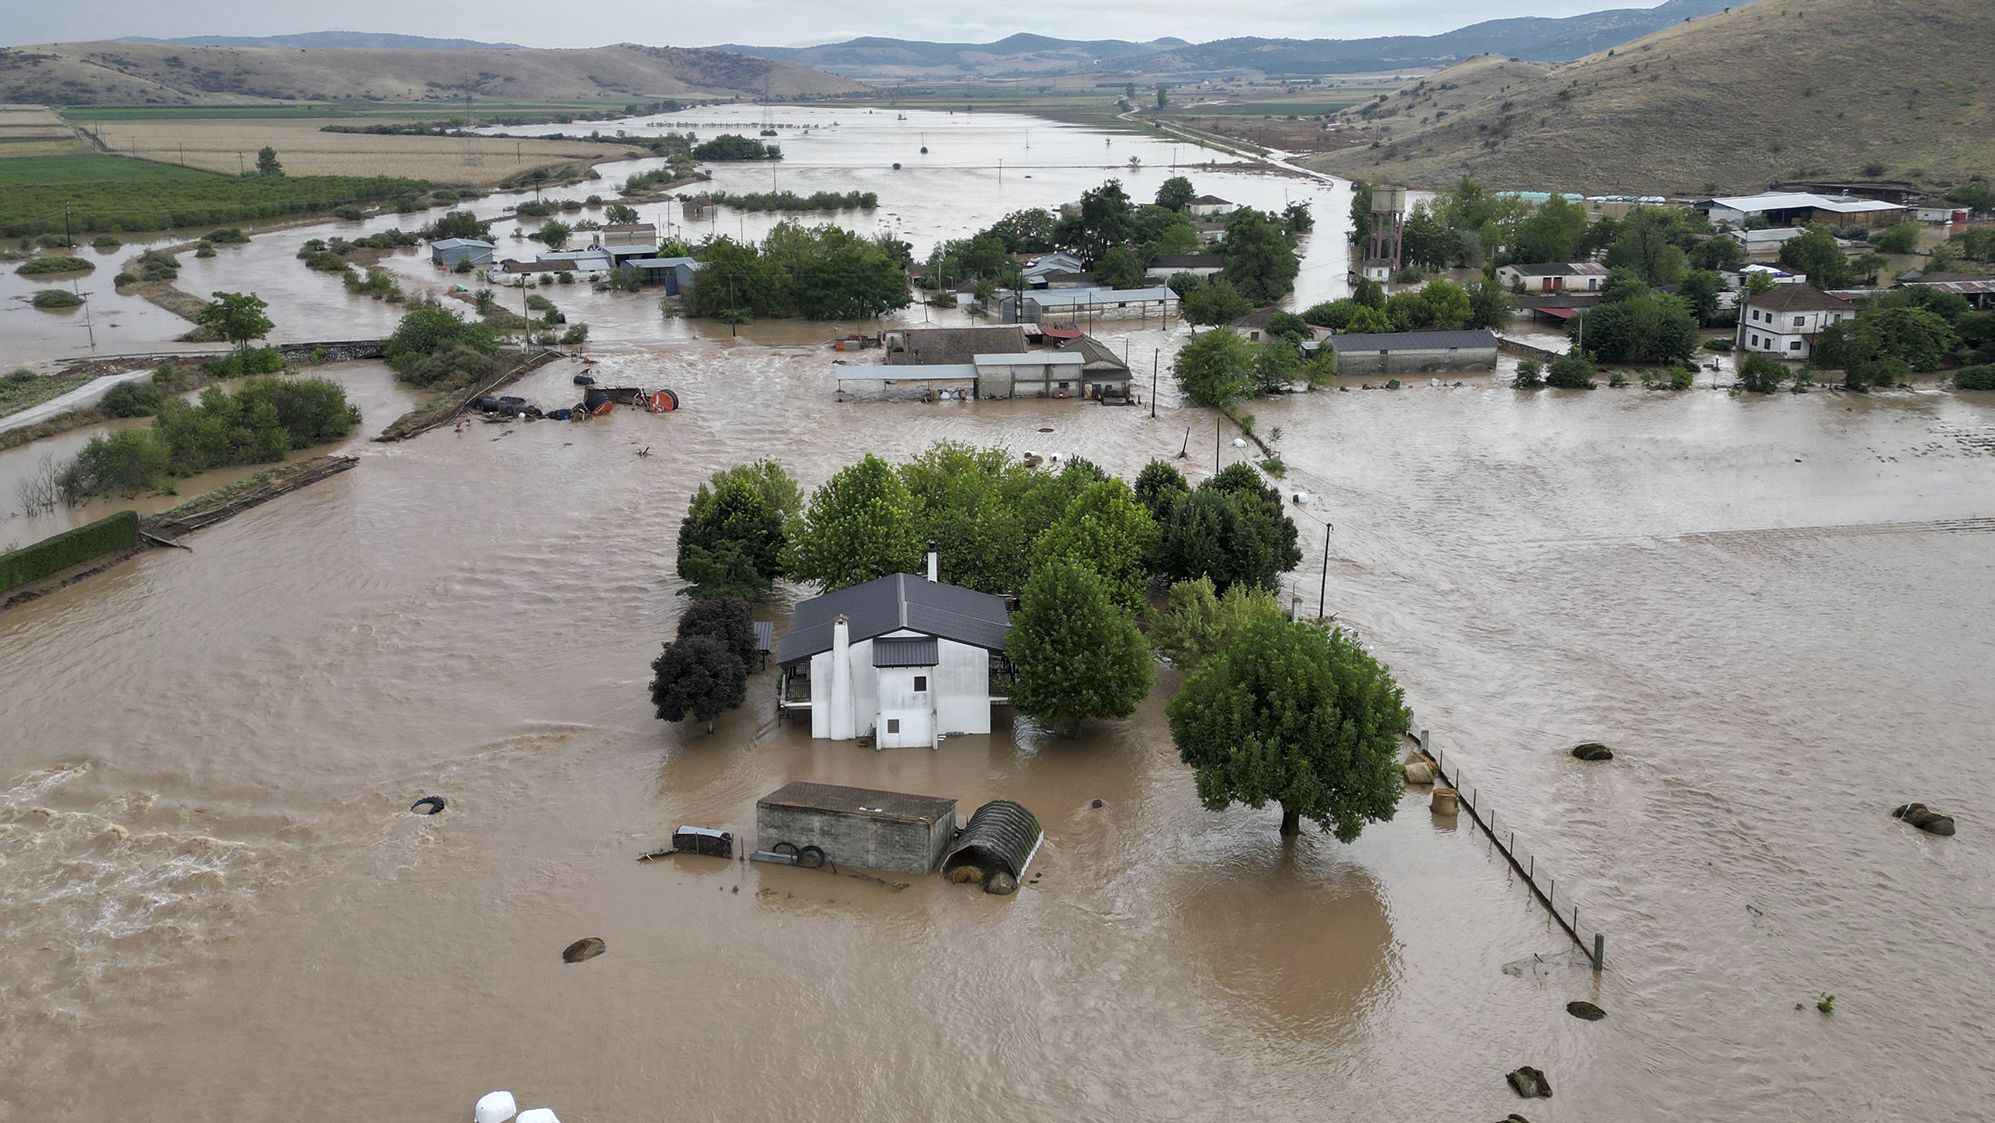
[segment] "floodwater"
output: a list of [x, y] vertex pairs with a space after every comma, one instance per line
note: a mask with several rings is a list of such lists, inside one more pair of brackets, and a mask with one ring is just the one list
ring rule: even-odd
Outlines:
[[[1494, 1119], [1587, 1120], [1978, 1118], [1995, 1095], [1995, 846], [1976, 807], [1987, 786], [1995, 407], [1972, 396], [1511, 391], [1492, 378], [1256, 402], [1261, 432], [1280, 427], [1306, 553], [1288, 594], [1313, 608], [1330, 518], [1327, 606], [1391, 663], [1418, 715], [1607, 943], [1607, 970], [1590, 972], [1469, 821], [1436, 820], [1417, 794], [1349, 847], [1316, 836], [1282, 847], [1273, 810], [1203, 811], [1161, 721], [1171, 675], [1139, 714], [1065, 741], [1020, 720], [930, 753], [819, 744], [773, 715], [771, 671], [712, 736], [651, 718], [646, 666], [680, 610], [672, 539], [696, 482], [720, 466], [770, 454], [811, 486], [865, 451], [903, 457], [940, 438], [1087, 455], [1122, 475], [1187, 446], [1193, 476], [1237, 455], [1228, 430], [1163, 387], [1158, 414], [1068, 402], [909, 404], [834, 400], [823, 333], [795, 330], [774, 345], [722, 337], [610, 348], [598, 376], [679, 389], [683, 412], [435, 432], [403, 445], [357, 444], [358, 468], [38, 601], [0, 615], [0, 1120], [261, 1119], [316, 1113], [394, 1119], [460, 1119], [479, 1093], [503, 1086], [578, 1123], [654, 1118]], [[1048, 828], [1033, 882], [1005, 900], [930, 878], [871, 879], [698, 859], [638, 864], [682, 822], [753, 832], [754, 799], [795, 778], [1026, 803]], [[1886, 817], [1908, 799], [1957, 813], [1961, 835], [1934, 839]], [[1184, 333], [1108, 326], [1109, 345], [1168, 359]], [[1546, 1071], [1557, 1097], [1520, 1105], [1501, 1074], [1524, 1063]], [[535, 372], [519, 392], [563, 401], [575, 363]], [[1580, 739], [1614, 744], [1614, 763], [1582, 766], [1565, 752]], [[604, 957], [566, 966], [559, 951], [584, 935], [607, 941]], [[1562, 1012], [1580, 997], [1609, 1010], [1595, 1025]], [[450, 799], [440, 817], [407, 813], [427, 793]], [[781, 628], [795, 590], [759, 609]]]

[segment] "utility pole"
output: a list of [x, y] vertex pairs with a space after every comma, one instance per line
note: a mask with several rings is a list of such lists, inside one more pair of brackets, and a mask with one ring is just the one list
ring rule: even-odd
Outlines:
[[1158, 374], [1160, 358], [1160, 348], [1153, 351], [1153, 382], [1151, 408], [1151, 418], [1156, 419], [1156, 401], [1158, 382]]
[[1215, 416], [1215, 462], [1214, 473], [1216, 477], [1220, 470], [1221, 444], [1221, 429], [1223, 422], [1223, 413]]
[[1330, 535], [1334, 528], [1334, 524], [1325, 519], [1326, 535], [1322, 571], [1319, 588], [1319, 620], [1325, 619], [1325, 604], [1327, 592], [1327, 568], [1330, 551]]
[[71, 231], [71, 205], [67, 203], [64, 204], [65, 226], [65, 246], [70, 248], [74, 247], [73, 235]]

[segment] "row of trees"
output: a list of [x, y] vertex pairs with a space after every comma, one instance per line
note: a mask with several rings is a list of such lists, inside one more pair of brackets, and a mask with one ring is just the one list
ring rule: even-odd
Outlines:
[[1931, 372], [1948, 365], [1984, 363], [1995, 357], [1995, 312], [1976, 312], [1963, 296], [1922, 286], [1905, 286], [1871, 296], [1855, 318], [1827, 326], [1817, 339], [1810, 358], [1810, 367], [1843, 371], [1845, 388], [1858, 390], [1901, 383], [1913, 372]]
[[1492, 275], [1486, 275], [1464, 286], [1443, 278], [1432, 279], [1418, 290], [1405, 290], [1388, 296], [1381, 285], [1363, 277], [1355, 284], [1354, 296], [1317, 304], [1299, 314], [1305, 324], [1332, 328], [1350, 334], [1481, 328], [1496, 329], [1506, 324], [1511, 308], [1510, 296]]
[[1186, 399], [1194, 405], [1225, 408], [1244, 398], [1289, 392], [1298, 382], [1312, 388], [1324, 385], [1336, 372], [1336, 352], [1327, 346], [1305, 358], [1299, 345], [1310, 336], [1307, 320], [1289, 313], [1279, 313], [1269, 321], [1266, 343], [1251, 342], [1225, 326], [1191, 337], [1173, 360], [1173, 377]]
[[786, 221], [777, 225], [759, 245], [719, 236], [693, 250], [703, 267], [684, 300], [687, 313], [741, 323], [757, 317], [801, 317], [818, 320], [871, 318], [906, 306], [911, 302], [906, 271], [911, 263], [911, 246], [885, 233], [868, 239], [834, 225], [806, 226]]

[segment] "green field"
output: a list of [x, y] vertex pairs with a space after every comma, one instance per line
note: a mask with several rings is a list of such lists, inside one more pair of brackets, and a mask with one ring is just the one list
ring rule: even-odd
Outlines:
[[[435, 120], [466, 117], [467, 103], [461, 100], [393, 102], [354, 99], [345, 100], [209, 106], [111, 106], [81, 105], [60, 107], [61, 114], [72, 123], [139, 121], [275, 120], [309, 118], [371, 119], [385, 121]], [[469, 104], [469, 115], [474, 118], [507, 117], [559, 118], [619, 114], [631, 103], [626, 100], [555, 101], [498, 101], [476, 100]]]
[[14, 237], [64, 231], [66, 207], [68, 228], [75, 233], [143, 231], [227, 224], [332, 210], [337, 207], [427, 192], [428, 183], [400, 178], [347, 176], [229, 177], [148, 161], [96, 153], [0, 159], [0, 236]]

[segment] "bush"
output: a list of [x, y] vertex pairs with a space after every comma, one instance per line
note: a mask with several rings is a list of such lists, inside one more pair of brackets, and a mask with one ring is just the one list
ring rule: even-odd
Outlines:
[[100, 408], [111, 417], [128, 417], [151, 416], [157, 412], [165, 396], [157, 385], [151, 381], [142, 380], [123, 382], [112, 388], [101, 401]]
[[215, 244], [247, 244], [251, 239], [239, 229], [231, 227], [214, 230], [202, 240]]
[[33, 307], [40, 309], [65, 309], [77, 307], [84, 303], [81, 297], [70, 291], [55, 289], [47, 289], [36, 292], [31, 301]]
[[69, 256], [53, 255], [33, 258], [19, 266], [15, 271], [18, 275], [29, 276], [49, 274], [87, 272], [94, 270], [94, 264], [85, 259]]
[[361, 208], [349, 205], [335, 208], [332, 213], [335, 218], [345, 221], [362, 221], [365, 217], [365, 213]]
[[1976, 366], [1965, 367], [1956, 372], [1954, 381], [1957, 389], [1966, 390], [1995, 390], [1995, 363]]
[[202, 242], [196, 249], [195, 256], [200, 259], [214, 258], [218, 253], [210, 243]]
[[1917, 224], [1905, 222], [1870, 233], [1871, 242], [1879, 252], [1889, 254], [1907, 254], [1915, 251], [1919, 242]]
[[91, 243], [92, 247], [100, 251], [108, 252], [113, 251], [121, 247], [123, 243], [117, 238], [107, 234], [98, 236]]
[[130, 272], [124, 272], [122, 271], [114, 276], [113, 281], [114, 288], [123, 288], [138, 282], [138, 277]]
[[149, 282], [168, 281], [177, 280], [180, 267], [177, 258], [173, 255], [157, 250], [149, 250], [142, 254], [133, 262], [139, 280]]
[[1534, 358], [1520, 361], [1512, 381], [1513, 388], [1539, 388], [1543, 383], [1543, 364]]
[[155, 429], [124, 429], [110, 434], [94, 435], [60, 478], [59, 485], [66, 499], [73, 501], [92, 495], [135, 495], [160, 489], [170, 474], [171, 452], [169, 445]]
[[1862, 361], [1855, 364], [1845, 371], [1844, 388], [1856, 392], [1866, 392], [1873, 388], [1890, 388], [1908, 379], [1914, 368], [1903, 359], [1894, 357]]
[[275, 347], [239, 349], [208, 363], [208, 374], [213, 378], [224, 380], [253, 375], [267, 375], [282, 371], [286, 363], [282, 351]]
[[1590, 357], [1584, 354], [1569, 353], [1554, 360], [1546, 370], [1545, 384], [1552, 387], [1590, 390], [1596, 388], [1594, 377], [1596, 368]]
[[1705, 341], [1703, 345], [1704, 349], [1715, 352], [1729, 352], [1733, 350], [1735, 345], [1733, 340], [1725, 338], [1713, 338]]
[[1740, 386], [1749, 392], [1771, 393], [1790, 378], [1790, 372], [1784, 364], [1768, 355], [1756, 353], [1747, 356], [1739, 368]]
[[1695, 371], [1691, 368], [1682, 366], [1670, 369], [1668, 381], [1670, 389], [1679, 391], [1691, 389], [1694, 385]]
[[66, 531], [20, 549], [0, 554], [0, 591], [14, 588], [49, 576], [69, 567], [115, 551], [135, 548], [138, 544], [139, 521], [136, 512], [123, 511], [92, 523]]

